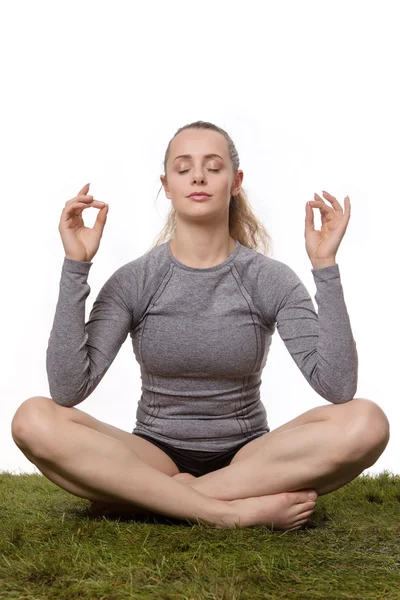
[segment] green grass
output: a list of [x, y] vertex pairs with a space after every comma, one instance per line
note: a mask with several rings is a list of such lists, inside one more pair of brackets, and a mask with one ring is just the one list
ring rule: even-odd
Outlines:
[[89, 502], [64, 491], [40, 474], [24, 474], [0, 473], [0, 598], [28, 600], [55, 599], [103, 600], [138, 599], [175, 600], [310, 599], [400, 599], [400, 476], [385, 471], [377, 476], [362, 475], [344, 487], [318, 499], [316, 507], [304, 529], [288, 532], [270, 531], [266, 527], [219, 529], [202, 522], [197, 524], [161, 516], [152, 518], [96, 517], [88, 515]]

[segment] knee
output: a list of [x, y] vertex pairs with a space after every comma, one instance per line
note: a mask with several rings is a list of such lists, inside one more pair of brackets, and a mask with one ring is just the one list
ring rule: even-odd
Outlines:
[[390, 423], [385, 413], [380, 406], [371, 400], [362, 398], [356, 398], [348, 402], [349, 408], [349, 417], [347, 430], [349, 435], [349, 443], [347, 446], [347, 457], [353, 460], [358, 460], [364, 458], [372, 464], [366, 466], [372, 466], [383, 452], [389, 442], [390, 436]]
[[22, 403], [17, 410], [12, 420], [11, 427], [12, 438], [18, 447], [22, 450], [24, 449], [29, 450], [35, 455], [39, 455], [43, 447], [47, 437], [47, 433], [51, 430], [50, 425], [50, 420], [55, 408], [55, 402], [50, 398], [38, 396], [29, 398]]

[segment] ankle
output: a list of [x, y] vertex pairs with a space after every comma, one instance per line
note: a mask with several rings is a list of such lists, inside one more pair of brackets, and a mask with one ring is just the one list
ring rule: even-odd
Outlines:
[[226, 501], [216, 500], [217, 504], [214, 511], [212, 516], [210, 516], [210, 520], [206, 521], [214, 525], [218, 528], [233, 528], [235, 524], [239, 524], [239, 513], [235, 504], [236, 500], [230, 501]]

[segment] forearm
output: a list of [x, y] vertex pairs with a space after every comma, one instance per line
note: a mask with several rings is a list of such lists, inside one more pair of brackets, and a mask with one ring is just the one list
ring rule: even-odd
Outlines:
[[358, 362], [357, 350], [344, 297], [338, 265], [331, 265], [331, 269], [325, 269], [320, 265], [318, 269], [313, 271], [317, 286], [316, 299], [318, 306], [319, 339], [317, 345], [317, 368], [313, 374], [318, 381], [320, 387], [324, 389], [327, 394], [326, 398], [333, 402], [342, 401], [354, 396], [357, 386]]
[[58, 299], [46, 355], [46, 364], [50, 393], [54, 400], [59, 404], [66, 406], [73, 406], [81, 401], [82, 397], [88, 391], [87, 387], [90, 374], [90, 365], [86, 344], [88, 336], [85, 330], [85, 301], [90, 292], [90, 288], [87, 282], [88, 264], [70, 259], [65, 259], [62, 270]]

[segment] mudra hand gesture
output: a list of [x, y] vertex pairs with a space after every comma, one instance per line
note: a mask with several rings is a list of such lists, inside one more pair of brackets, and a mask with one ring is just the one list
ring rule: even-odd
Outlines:
[[[314, 194], [315, 201], [307, 202], [306, 207], [305, 228], [306, 250], [314, 268], [320, 268], [335, 264], [336, 260], [336, 254], [347, 227], [350, 217], [350, 201], [347, 195], [344, 200], [344, 211], [337, 199], [327, 192], [323, 191], [323, 197], [333, 205], [329, 207], [318, 194]], [[313, 208], [319, 208], [321, 212], [321, 230], [315, 230], [314, 225], [314, 217]]]

